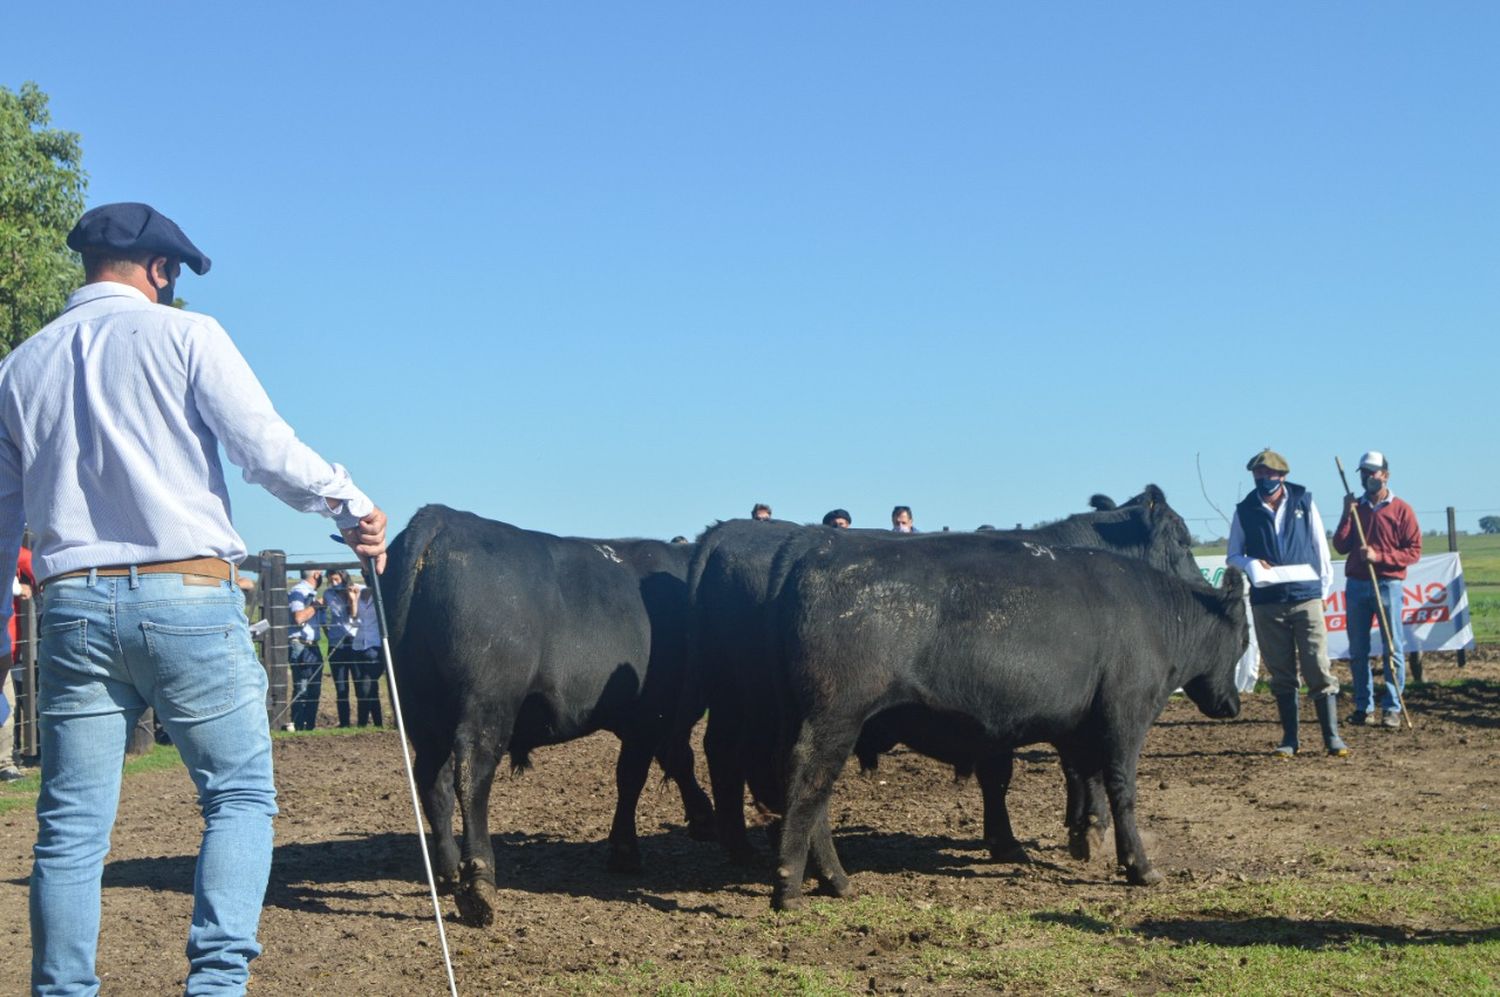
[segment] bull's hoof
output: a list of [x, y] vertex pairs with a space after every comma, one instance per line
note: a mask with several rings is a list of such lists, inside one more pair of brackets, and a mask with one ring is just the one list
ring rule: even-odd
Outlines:
[[1128, 885], [1139, 886], [1154, 886], [1162, 881], [1163, 875], [1153, 867], [1148, 866], [1144, 868], [1136, 867], [1127, 867], [1126, 873]]
[[840, 875], [832, 878], [820, 878], [819, 883], [820, 892], [836, 898], [849, 898], [855, 895], [855, 890], [847, 876]]
[[802, 906], [802, 897], [799, 891], [795, 893], [779, 887], [773, 890], [771, 901], [771, 908], [775, 911], [798, 911]]
[[1095, 853], [1103, 847], [1104, 839], [1101, 829], [1097, 827], [1092, 826], [1082, 831], [1070, 830], [1068, 847], [1071, 857], [1077, 860], [1085, 862], [1090, 861]]
[[435, 884], [437, 892], [441, 895], [447, 895], [454, 894], [458, 889], [459, 884], [457, 874], [444, 874], [440, 873], [435, 875]]
[[610, 852], [607, 864], [607, 870], [612, 873], [623, 874], [641, 873], [643, 866], [638, 848], [631, 846], [611, 846]]
[[497, 898], [494, 885], [486, 880], [480, 879], [461, 884], [456, 887], [454, 895], [461, 919], [468, 925], [476, 927], [488, 927], [494, 923]]
[[1030, 857], [1023, 846], [1017, 841], [1012, 841], [1008, 843], [989, 843], [989, 851], [991, 860], [998, 863], [1025, 864], [1031, 861]]

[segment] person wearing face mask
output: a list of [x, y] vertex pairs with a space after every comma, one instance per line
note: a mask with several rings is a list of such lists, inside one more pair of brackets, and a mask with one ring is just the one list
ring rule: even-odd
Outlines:
[[1274, 753], [1280, 758], [1293, 758], [1299, 751], [1298, 674], [1308, 687], [1328, 755], [1342, 757], [1350, 753], [1337, 728], [1336, 703], [1339, 687], [1327, 654], [1322, 598], [1332, 588], [1332, 570], [1325, 530], [1310, 491], [1285, 479], [1290, 466], [1278, 452], [1264, 448], [1247, 463], [1256, 486], [1236, 507], [1228, 538], [1227, 563], [1249, 574], [1253, 563], [1262, 568], [1305, 566], [1313, 577], [1251, 586], [1250, 597], [1256, 638], [1270, 677], [1283, 735]]
[[[1405, 670], [1402, 616], [1402, 584], [1409, 566], [1422, 557], [1422, 535], [1416, 515], [1409, 504], [1389, 490], [1389, 467], [1384, 453], [1370, 450], [1361, 457], [1359, 468], [1364, 495], [1345, 497], [1343, 515], [1333, 536], [1333, 547], [1346, 556], [1346, 608], [1354, 711], [1347, 720], [1353, 725], [1376, 726], [1370, 648], [1377, 598], [1383, 605], [1392, 630], [1384, 664], [1385, 683], [1380, 696], [1382, 715], [1378, 723], [1389, 729], [1399, 729]], [[1362, 546], [1351, 516], [1359, 515], [1367, 546]], [[1369, 578], [1371, 566], [1378, 581], [1378, 591]]]
[[355, 553], [383, 568], [386, 518], [345, 471], [304, 445], [279, 415], [234, 342], [214, 318], [170, 307], [182, 265], [205, 275], [211, 263], [173, 222], [144, 203], [115, 203], [86, 211], [66, 241], [83, 258], [86, 284], [71, 294], [62, 313], [0, 361], [0, 577], [14, 572], [25, 524], [31, 526], [34, 575], [41, 580], [37, 693], [43, 763], [29, 889], [32, 993], [96, 994], [101, 986], [95, 959], [100, 926], [102, 875], [119, 800], [127, 741], [140, 715], [150, 707], [181, 755], [204, 821], [187, 940], [186, 994], [245, 993], [271, 862], [276, 793], [266, 707], [267, 675], [255, 653], [235, 575], [247, 547], [233, 525], [220, 450], [255, 483], [294, 508], [332, 518]]

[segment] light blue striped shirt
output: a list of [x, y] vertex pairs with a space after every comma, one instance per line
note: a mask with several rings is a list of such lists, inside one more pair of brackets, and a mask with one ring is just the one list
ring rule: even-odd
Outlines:
[[[108, 281], [91, 283], [72, 293], [62, 314], [0, 362], [0, 579], [13, 573], [24, 523], [33, 530], [35, 575], [40, 579], [76, 569], [212, 556], [238, 563], [247, 551], [232, 522], [219, 445], [247, 482], [258, 484], [295, 509], [331, 516], [345, 529], [374, 508], [343, 467], [326, 461], [301, 441], [276, 412], [260, 383], [223, 328], [211, 317], [153, 303], [133, 287]], [[0, 614], [0, 632], [10, 607], [8, 598]]]

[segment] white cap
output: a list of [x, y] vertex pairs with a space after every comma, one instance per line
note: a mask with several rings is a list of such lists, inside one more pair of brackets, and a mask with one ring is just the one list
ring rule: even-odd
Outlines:
[[1386, 470], [1388, 466], [1385, 456], [1382, 452], [1372, 450], [1363, 454], [1359, 463], [1359, 469], [1364, 470], [1375, 471]]

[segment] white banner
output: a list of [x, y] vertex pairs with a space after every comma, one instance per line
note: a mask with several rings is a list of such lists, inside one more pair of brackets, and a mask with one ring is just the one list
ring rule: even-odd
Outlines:
[[[1403, 585], [1402, 623], [1406, 651], [1446, 651], [1474, 648], [1474, 642], [1467, 596], [1458, 552], [1426, 555], [1410, 567]], [[1335, 561], [1334, 566], [1334, 591], [1323, 601], [1329, 659], [1348, 659], [1348, 641], [1344, 583], [1344, 561]], [[1250, 645], [1237, 666], [1236, 683], [1241, 692], [1253, 690], [1259, 669], [1259, 653], [1251, 618]], [[1196, 561], [1206, 580], [1217, 587], [1221, 581], [1226, 561], [1223, 556], [1199, 556]], [[1371, 654], [1382, 655], [1384, 648], [1378, 625], [1372, 622]]]
[[[1406, 651], [1447, 651], [1473, 648], [1475, 644], [1459, 554], [1451, 552], [1425, 556], [1408, 568], [1407, 578], [1402, 581], [1403, 602], [1401, 623]], [[1349, 655], [1343, 562], [1335, 562], [1335, 591], [1324, 600], [1325, 621], [1328, 632], [1328, 652], [1331, 659], [1347, 659]], [[1371, 654], [1377, 656], [1385, 653], [1378, 623], [1372, 623]]]

